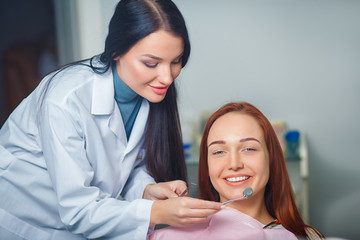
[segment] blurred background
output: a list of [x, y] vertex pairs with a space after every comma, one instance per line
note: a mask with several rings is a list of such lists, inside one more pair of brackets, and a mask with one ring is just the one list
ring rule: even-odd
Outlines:
[[[337, 237], [349, 239], [360, 239], [360, 229], [356, 223], [360, 215], [360, 106], [360, 1], [354, 0], [254, 0], [250, 1], [240, 0], [174, 0], [185, 17], [192, 45], [192, 52], [189, 62], [177, 80], [179, 91], [179, 106], [185, 139], [192, 143], [197, 141], [203, 116], [230, 101], [247, 101], [257, 106], [270, 119], [284, 123], [287, 129], [298, 129], [305, 133], [308, 153], [308, 176], [307, 180], [309, 207], [309, 223], [319, 229], [328, 237]], [[12, 110], [38, 83], [45, 74], [66, 63], [91, 57], [103, 51], [108, 24], [118, 0], [2, 0], [0, 11], [0, 125], [2, 125]]]

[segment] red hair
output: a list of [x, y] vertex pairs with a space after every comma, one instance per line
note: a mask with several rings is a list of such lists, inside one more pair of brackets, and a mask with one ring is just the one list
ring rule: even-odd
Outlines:
[[201, 141], [200, 149], [199, 168], [198, 177], [200, 193], [200, 198], [207, 200], [218, 201], [220, 198], [218, 193], [213, 186], [209, 177], [207, 155], [208, 157], [207, 141], [210, 129], [216, 120], [227, 113], [237, 111], [253, 117], [258, 123], [262, 129], [269, 154], [269, 178], [264, 195], [266, 207], [271, 216], [279, 220], [285, 228], [299, 237], [305, 237], [310, 239], [309, 232], [313, 232], [320, 237], [324, 237], [319, 231], [312, 227], [305, 224], [296, 205], [294, 196], [286, 167], [285, 159], [278, 139], [269, 120], [254, 106], [246, 102], [241, 102], [237, 103], [229, 103], [223, 106], [210, 116], [204, 128]]

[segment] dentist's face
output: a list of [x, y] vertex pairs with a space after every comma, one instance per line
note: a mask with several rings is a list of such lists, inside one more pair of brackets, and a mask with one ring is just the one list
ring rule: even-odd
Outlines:
[[138, 42], [125, 54], [116, 58], [115, 57], [117, 73], [124, 83], [138, 94], [153, 103], [160, 102], [163, 100], [169, 87], [180, 73], [182, 66], [182, 57], [184, 46], [182, 38], [172, 34], [163, 30], [159, 30], [150, 34]]
[[269, 178], [269, 161], [268, 152], [265, 141], [263, 132], [257, 121], [252, 117], [239, 112], [231, 112], [222, 116], [215, 121], [210, 129], [207, 141], [208, 151], [208, 162], [210, 179], [214, 187], [220, 195], [220, 202], [243, 196], [243, 190], [247, 187], [252, 187], [254, 192], [249, 201], [255, 198], [263, 199], [266, 185]]

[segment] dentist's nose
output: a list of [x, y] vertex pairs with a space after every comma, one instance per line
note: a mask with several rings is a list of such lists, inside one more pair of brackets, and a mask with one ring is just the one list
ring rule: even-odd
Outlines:
[[241, 158], [240, 154], [236, 153], [232, 153], [231, 155], [230, 153], [228, 165], [229, 169], [234, 170], [236, 170], [244, 168], [244, 164], [242, 159]]
[[158, 78], [160, 82], [164, 85], [168, 85], [172, 84], [172, 83], [174, 79], [172, 75], [171, 66], [163, 66], [160, 71], [159, 76]]

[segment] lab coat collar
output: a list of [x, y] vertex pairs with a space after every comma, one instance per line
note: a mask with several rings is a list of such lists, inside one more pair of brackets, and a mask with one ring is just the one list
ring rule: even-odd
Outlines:
[[124, 126], [119, 110], [114, 108], [117, 107], [114, 97], [114, 92], [113, 75], [110, 67], [107, 72], [103, 74], [95, 74], [92, 92], [93, 94], [91, 112], [94, 115], [107, 115], [112, 114], [109, 120], [109, 127], [118, 137], [121, 141], [126, 147], [126, 153], [131, 151], [139, 142], [143, 136], [145, 129], [150, 107], [148, 101], [144, 98], [143, 100], [133, 127], [128, 144], [127, 142], [125, 130]]
[[149, 112], [150, 108], [149, 102], [143, 98], [142, 103], [132, 129], [129, 140], [127, 141], [126, 133], [120, 112], [118, 108], [114, 110], [113, 114], [110, 117], [109, 121], [109, 125], [108, 125], [111, 130], [117, 137], [122, 143], [125, 149], [125, 154], [129, 153], [132, 150], [138, 145], [142, 145], [142, 142], [144, 138], [144, 134], [147, 122]]
[[103, 74], [94, 74], [94, 79], [92, 93], [93, 96], [92, 99], [91, 113], [94, 115], [106, 115], [111, 114], [114, 110], [115, 105], [114, 96], [114, 92], [113, 77], [112, 72], [110, 67], [109, 70]]
[[129, 139], [127, 148], [126, 153], [132, 150], [140, 141], [143, 138], [147, 122], [150, 106], [149, 107], [149, 102], [145, 99], [143, 99], [143, 100], [133, 127]]

